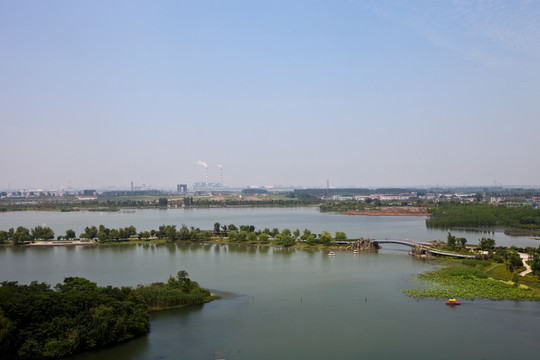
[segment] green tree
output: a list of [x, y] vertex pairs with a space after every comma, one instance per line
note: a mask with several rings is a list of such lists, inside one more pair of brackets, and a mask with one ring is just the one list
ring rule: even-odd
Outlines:
[[345, 232], [343, 232], [337, 231], [335, 236], [335, 240], [338, 241], [343, 241], [347, 240], [347, 237]]
[[101, 231], [98, 233], [98, 237], [97, 237], [100, 242], [105, 242], [109, 240], [110, 240], [110, 231], [104, 232], [106, 231]]
[[294, 237], [290, 234], [290, 230], [287, 232], [288, 229], [284, 229], [281, 234], [279, 234], [275, 236], [276, 242], [278, 245], [281, 245], [285, 247], [289, 247], [292, 246], [296, 243]]
[[295, 239], [295, 240], [299, 238], [301, 233], [300, 234], [300, 230], [298, 229], [297, 229], [293, 231], [293, 235]]
[[100, 225], [98, 231], [97, 237], [100, 242], [104, 242], [110, 240], [111, 238], [111, 229], [107, 228], [103, 225]]
[[98, 235], [98, 229], [96, 226], [93, 226], [89, 227], [85, 227], [84, 232], [81, 236], [82, 238], [93, 239], [97, 237]]
[[459, 242], [461, 249], [465, 249], [467, 241], [467, 239], [462, 237], [461, 238], [457, 238], [458, 243]]
[[109, 240], [114, 240], [118, 241], [120, 238], [120, 233], [118, 229], [111, 229], [109, 233]]
[[481, 250], [494, 250], [495, 248], [495, 240], [490, 238], [483, 238], [479, 240], [479, 246]]
[[259, 242], [263, 244], [267, 244], [269, 241], [269, 235], [266, 233], [264, 232], [259, 235]]
[[132, 224], [131, 226], [124, 228], [125, 234], [126, 232], [126, 237], [128, 238], [132, 236], [136, 236], [137, 235], [137, 231], [135, 227]]
[[448, 233], [447, 240], [447, 245], [450, 250], [456, 250], [456, 246], [457, 242], [456, 237]]
[[206, 230], [201, 233], [201, 239], [204, 241], [210, 241], [212, 238], [212, 233], [210, 231]]
[[514, 272], [512, 276], [512, 281], [516, 287], [518, 283], [520, 279], [520, 278], [519, 274], [516, 272]]
[[252, 244], [257, 243], [257, 236], [255, 232], [249, 232], [247, 235], [247, 239], [248, 243]]
[[49, 227], [36, 226], [36, 227], [32, 229], [31, 233], [34, 240], [39, 240], [37, 239], [43, 240], [47, 240], [54, 239], [54, 231]]
[[531, 266], [531, 268], [534, 274], [539, 276], [540, 278], [540, 255], [539, 253], [535, 253]]
[[24, 227], [20, 226], [19, 226], [15, 232], [14, 232], [12, 237], [11, 237], [14, 244], [17, 245], [22, 244], [26, 242], [32, 241], [33, 238], [31, 234], [30, 235], [30, 230]]
[[4, 315], [4, 312], [0, 306], [0, 354], [4, 358], [15, 358], [14, 349], [14, 343], [17, 336], [16, 331], [16, 326], [13, 321], [12, 321]]
[[517, 252], [511, 251], [508, 254], [509, 269], [512, 271], [524, 265], [521, 258]]
[[246, 231], [239, 231], [241, 232], [237, 233], [236, 240], [238, 242], [245, 242], [247, 241], [247, 237], [249, 233]]
[[9, 233], [6, 231], [0, 231], [0, 243], [4, 243], [8, 241], [9, 237]]
[[301, 237], [302, 240], [307, 241], [310, 235], [312, 235], [311, 231], [309, 229], [305, 229], [303, 232], [302, 236]]
[[214, 232], [216, 235], [220, 235], [221, 233], [221, 226], [219, 222], [216, 222], [214, 225]]
[[182, 225], [182, 226], [178, 232], [177, 237], [178, 235], [179, 240], [184, 241], [190, 240], [191, 238], [191, 233], [187, 226], [186, 225]]
[[166, 229], [166, 236], [169, 241], [175, 241], [177, 232], [176, 230], [176, 226], [174, 225], [168, 225]]
[[319, 237], [319, 241], [323, 244], [327, 246], [331, 244], [332, 242], [332, 238], [331, 234], [327, 231], [323, 231], [320, 235]]
[[70, 240], [75, 238], [76, 236], [76, 234], [74, 230], [70, 229], [66, 230], [66, 232], [65, 239]]
[[150, 232], [146, 231], [142, 231], [140, 232], [139, 232], [138, 236], [139, 240], [144, 239], [148, 240], [151, 236]]

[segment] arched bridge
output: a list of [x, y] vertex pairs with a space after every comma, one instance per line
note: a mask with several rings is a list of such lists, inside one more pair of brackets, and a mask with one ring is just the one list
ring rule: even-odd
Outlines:
[[370, 240], [374, 243], [381, 244], [385, 243], [396, 244], [404, 245], [412, 247], [415, 245], [420, 245], [428, 247], [431, 247], [431, 244], [427, 242], [423, 242], [407, 240], [395, 239], [383, 239], [385, 240], [379, 239], [372, 239]]
[[[414, 241], [406, 239], [371, 239], [372, 243], [383, 244], [396, 244], [408, 246], [412, 248], [415, 245], [420, 245], [428, 248], [431, 253], [436, 255], [449, 256], [461, 258], [475, 258], [475, 255], [456, 254], [458, 253], [449, 252], [433, 248], [431, 243], [428, 242]], [[351, 244], [353, 241], [336, 241], [336, 243], [341, 244]]]

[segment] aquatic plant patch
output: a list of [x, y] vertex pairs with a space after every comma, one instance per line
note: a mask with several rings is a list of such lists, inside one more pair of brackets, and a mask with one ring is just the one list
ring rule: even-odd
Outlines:
[[427, 273], [417, 275], [420, 287], [419, 288], [407, 289], [401, 290], [410, 297], [423, 298], [459, 298], [472, 300], [476, 298], [495, 300], [519, 300], [540, 301], [540, 292], [534, 290], [525, 286], [516, 286], [512, 283], [506, 283], [488, 277], [477, 267], [472, 267], [464, 265], [457, 265], [447, 267]]

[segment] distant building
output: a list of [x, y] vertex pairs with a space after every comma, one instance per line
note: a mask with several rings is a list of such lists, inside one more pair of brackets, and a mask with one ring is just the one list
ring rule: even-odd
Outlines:
[[97, 196], [79, 196], [78, 195], [77, 200], [84, 201], [90, 201], [97, 200]]
[[185, 184], [178, 184], [177, 187], [177, 192], [181, 194], [186, 194], [187, 192], [187, 185]]

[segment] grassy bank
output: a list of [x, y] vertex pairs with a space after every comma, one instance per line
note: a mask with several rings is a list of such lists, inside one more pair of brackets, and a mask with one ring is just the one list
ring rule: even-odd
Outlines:
[[[530, 277], [525, 281], [521, 281], [517, 284], [508, 279], [509, 275], [504, 265], [494, 264], [486, 261], [467, 260], [453, 263], [441, 269], [426, 273], [417, 275], [420, 287], [402, 290], [406, 294], [412, 297], [423, 298], [459, 298], [472, 300], [476, 298], [494, 300], [519, 300], [540, 301], [540, 288], [538, 279]], [[495, 269], [500, 269], [498, 275]]]

